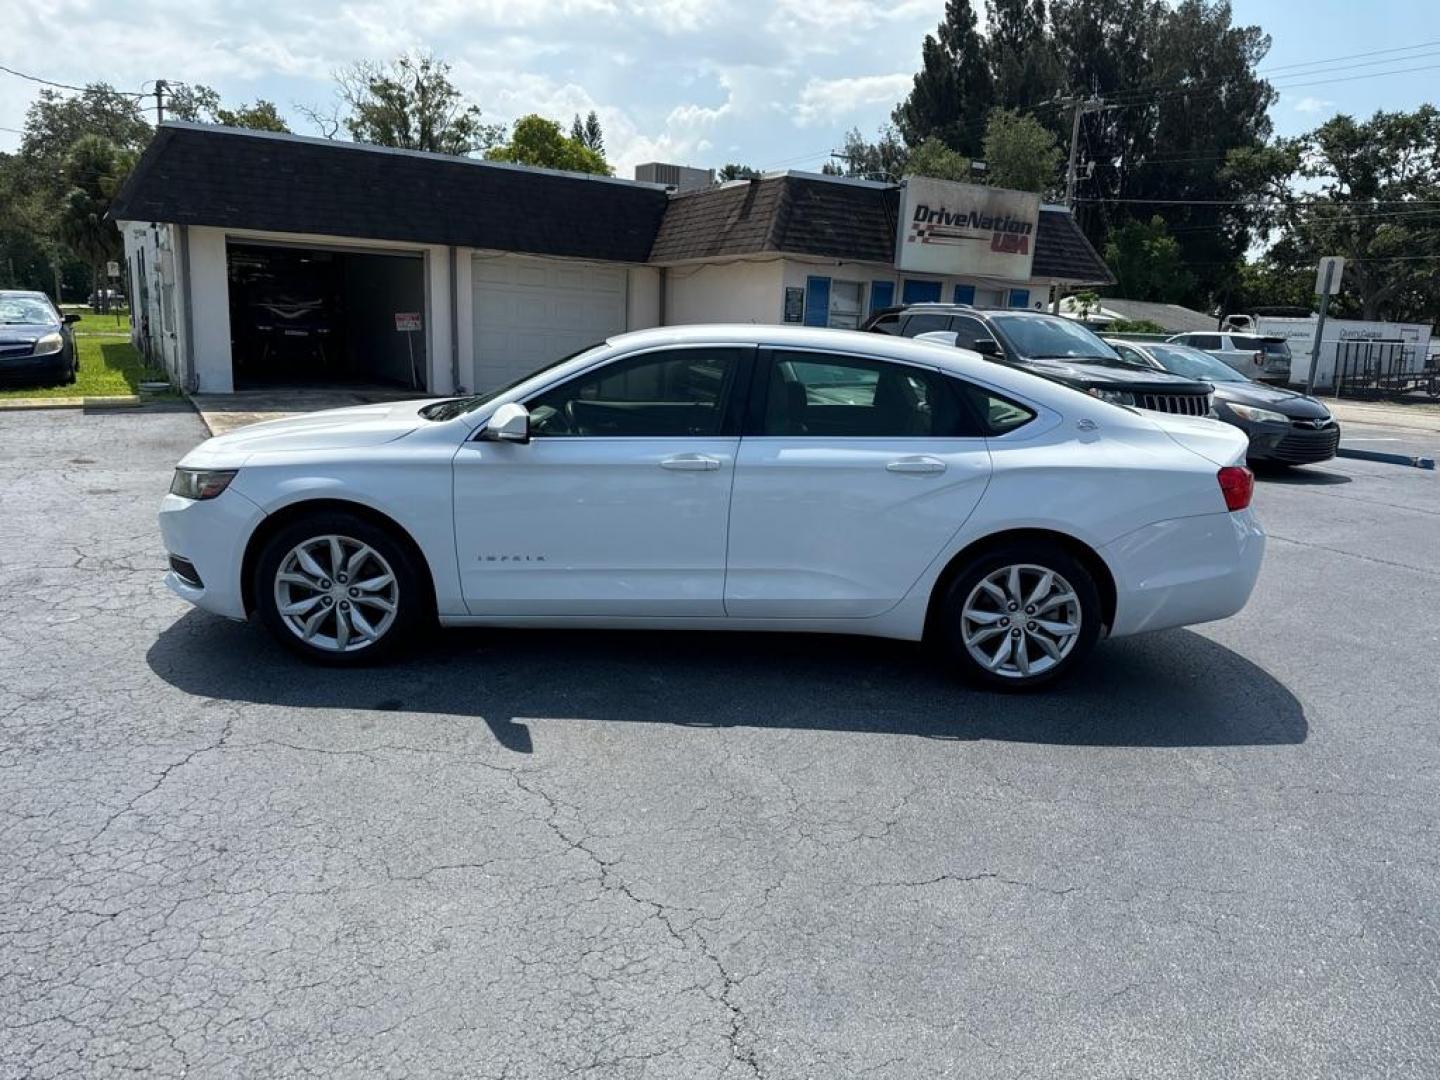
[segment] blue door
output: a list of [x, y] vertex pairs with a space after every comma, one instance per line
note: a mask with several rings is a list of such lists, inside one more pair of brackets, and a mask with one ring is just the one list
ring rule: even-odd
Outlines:
[[894, 283], [890, 281], [876, 280], [871, 283], [871, 298], [870, 311], [873, 312], [892, 305], [894, 301]]
[[913, 279], [905, 279], [902, 288], [902, 302], [907, 305], [917, 303], [938, 302], [941, 297], [941, 283], [937, 281], [929, 281]]

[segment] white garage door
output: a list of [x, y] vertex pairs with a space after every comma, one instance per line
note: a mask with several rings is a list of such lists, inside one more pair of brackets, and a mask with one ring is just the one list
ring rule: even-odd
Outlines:
[[476, 392], [492, 389], [581, 348], [626, 330], [626, 269], [602, 265], [513, 256], [475, 257], [473, 263], [473, 303]]

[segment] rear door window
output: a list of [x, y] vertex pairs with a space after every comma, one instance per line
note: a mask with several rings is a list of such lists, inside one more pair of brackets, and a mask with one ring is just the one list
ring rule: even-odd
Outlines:
[[772, 355], [760, 434], [771, 436], [799, 436], [841, 438], [864, 437], [942, 437], [960, 434], [963, 427], [959, 403], [947, 390], [939, 373], [928, 369], [840, 354], [777, 350]]
[[1199, 349], [1206, 350], [1219, 350], [1224, 347], [1220, 336], [1211, 334], [1193, 334], [1185, 343]]

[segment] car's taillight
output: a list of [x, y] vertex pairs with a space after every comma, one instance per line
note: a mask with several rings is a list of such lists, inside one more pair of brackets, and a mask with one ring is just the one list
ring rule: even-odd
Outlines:
[[1217, 478], [1228, 510], [1233, 512], [1245, 509], [1251, 504], [1254, 486], [1254, 476], [1250, 469], [1242, 466], [1226, 466], [1218, 471]]

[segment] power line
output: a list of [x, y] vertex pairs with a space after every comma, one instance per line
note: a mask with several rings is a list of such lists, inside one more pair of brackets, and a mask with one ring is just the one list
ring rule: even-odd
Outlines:
[[[1120, 197], [1090, 197], [1080, 196], [1077, 201], [1113, 203], [1133, 203], [1157, 205], [1211, 205], [1220, 206], [1273, 207], [1316, 206], [1355, 205], [1342, 203], [1321, 203], [1310, 201], [1288, 203], [1282, 200], [1232, 199], [1187, 199]], [[1440, 200], [1365, 200], [1365, 205], [1390, 205], [1406, 207], [1440, 206]]]
[[[0, 70], [11, 75], [33, 82], [44, 85], [83, 93], [90, 88], [54, 81], [26, 73], [0, 64]], [[114, 91], [122, 96], [137, 97], [143, 96], [142, 92], [122, 91]]]

